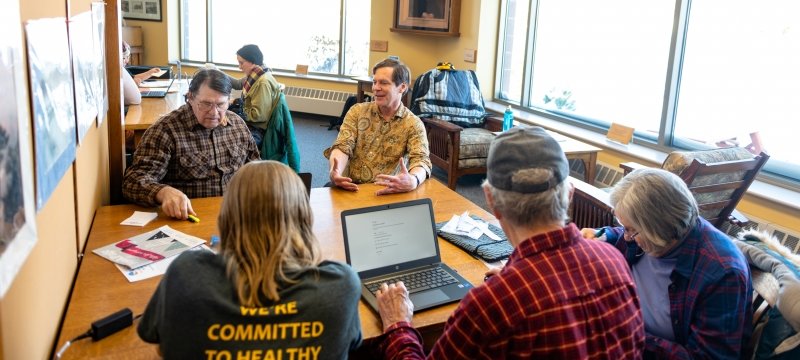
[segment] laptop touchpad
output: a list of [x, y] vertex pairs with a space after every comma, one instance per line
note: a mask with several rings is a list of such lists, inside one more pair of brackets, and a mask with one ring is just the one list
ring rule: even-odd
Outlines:
[[440, 289], [429, 291], [425, 291], [420, 293], [412, 294], [410, 297], [416, 308], [422, 308], [432, 304], [448, 300], [450, 298]]

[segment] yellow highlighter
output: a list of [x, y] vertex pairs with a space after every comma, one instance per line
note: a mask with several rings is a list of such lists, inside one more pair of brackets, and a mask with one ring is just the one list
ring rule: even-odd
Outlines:
[[188, 215], [188, 221], [195, 223], [199, 223], [200, 221], [201, 220], [197, 217], [193, 215]]

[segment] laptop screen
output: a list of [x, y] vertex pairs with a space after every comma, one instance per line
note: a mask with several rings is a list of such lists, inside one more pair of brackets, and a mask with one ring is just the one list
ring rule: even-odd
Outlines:
[[360, 272], [426, 258], [437, 256], [436, 236], [433, 226], [432, 210], [429, 201], [408, 206], [393, 207], [391, 204], [369, 211], [343, 215], [343, 225], [349, 253], [349, 260], [352, 267], [356, 272]]

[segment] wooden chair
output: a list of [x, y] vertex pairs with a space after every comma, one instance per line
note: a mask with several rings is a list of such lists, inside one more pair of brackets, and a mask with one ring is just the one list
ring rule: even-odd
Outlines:
[[[741, 147], [699, 151], [678, 151], [671, 153], [663, 163], [661, 168], [677, 174], [685, 181], [697, 200], [701, 215], [719, 229], [728, 222], [744, 228], [748, 221], [744, 215], [734, 209], [770, 156], [765, 153], [754, 156]], [[591, 185], [586, 184], [580, 188], [576, 187], [571, 212], [573, 220], [579, 227], [595, 227], [612, 225], [611, 209], [607, 196], [590, 189]], [[645, 166], [635, 163], [625, 163], [620, 165], [626, 173]], [[590, 217], [586, 214], [595, 214]]]
[[[778, 243], [778, 240], [765, 233], [746, 232], [739, 235], [738, 239], [733, 240], [735, 245], [741, 250], [749, 265], [753, 290], [752, 317], [752, 334], [749, 342], [743, 345], [741, 359], [764, 358], [769, 352], [774, 351], [770, 358], [789, 358], [799, 352], [800, 343], [797, 332], [800, 328], [800, 278], [797, 274], [800, 266], [800, 257]], [[761, 353], [757, 354], [758, 349]]]
[[486, 174], [486, 159], [490, 142], [496, 136], [492, 133], [502, 130], [502, 119], [494, 117], [486, 117], [483, 128], [463, 128], [453, 123], [433, 118], [422, 118], [427, 134], [429, 145], [431, 162], [444, 170], [447, 174], [448, 188], [455, 189], [458, 178], [463, 175], [470, 174]]

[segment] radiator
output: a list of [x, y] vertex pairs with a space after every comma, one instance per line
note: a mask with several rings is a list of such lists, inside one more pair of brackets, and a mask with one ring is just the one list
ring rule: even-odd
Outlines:
[[[617, 166], [613, 166], [599, 161], [596, 164], [595, 180], [593, 179], [592, 185], [602, 188], [612, 187], [618, 181], [623, 177], [623, 170]], [[585, 169], [582, 161], [576, 160], [569, 160], [570, 168], [570, 175], [581, 180], [585, 178]]]
[[337, 117], [341, 116], [345, 102], [349, 96], [355, 96], [355, 94], [345, 92], [319, 89], [296, 87], [285, 87], [284, 92], [287, 103], [291, 111], [330, 116]]

